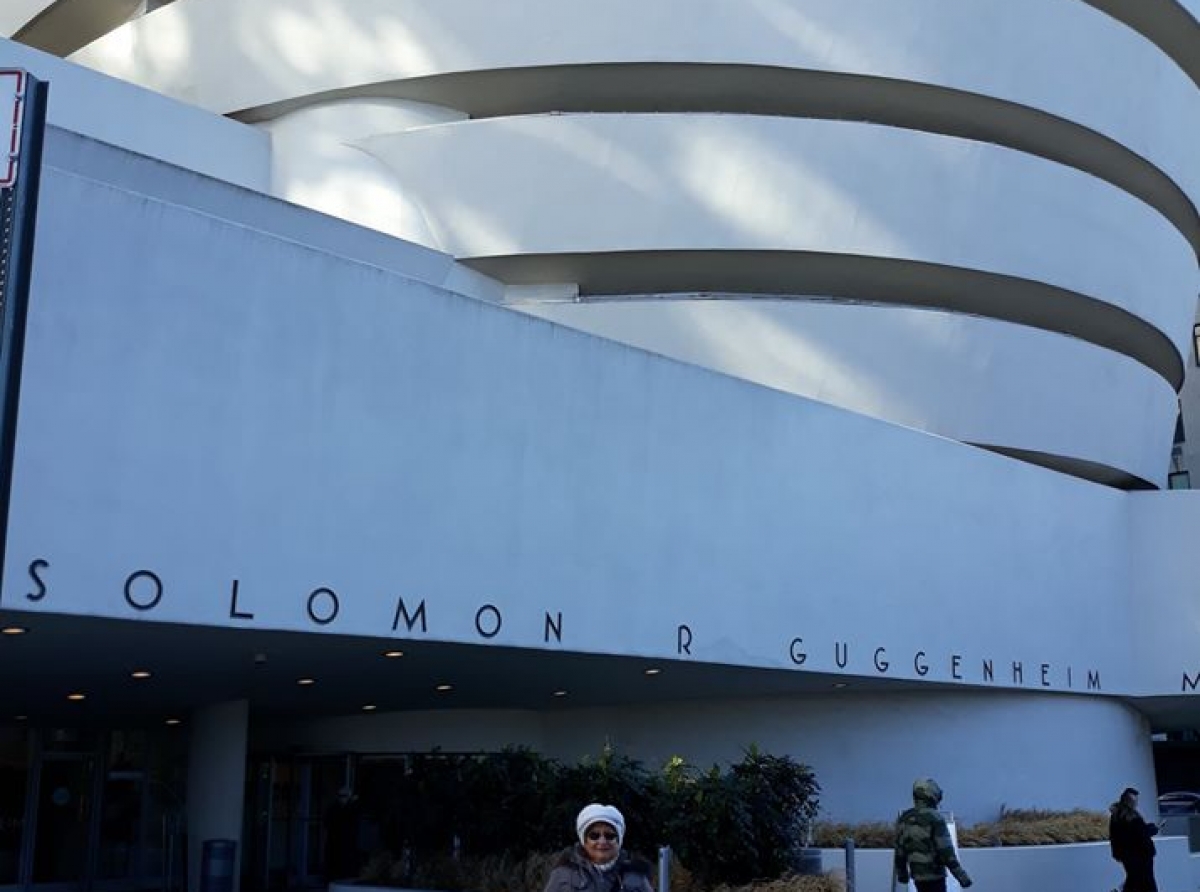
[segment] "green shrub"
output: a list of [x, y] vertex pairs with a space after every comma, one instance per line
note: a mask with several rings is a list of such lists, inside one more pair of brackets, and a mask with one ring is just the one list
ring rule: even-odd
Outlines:
[[819, 787], [810, 768], [786, 756], [765, 755], [752, 745], [742, 760], [723, 773], [717, 766], [702, 772], [679, 759], [672, 759], [663, 770], [660, 782], [663, 838], [670, 840], [674, 850], [702, 884], [745, 883], [757, 878], [782, 876], [795, 864], [817, 810]]
[[525, 748], [512, 748], [497, 754], [465, 758], [459, 775], [462, 791], [470, 804], [468, 811], [452, 816], [453, 832], [463, 850], [479, 857], [505, 855], [511, 857], [554, 847], [561, 825], [556, 811], [547, 808], [548, 794], [559, 782], [561, 771], [559, 764]]
[[539, 790], [547, 824], [540, 845], [563, 847], [575, 843], [574, 822], [579, 809], [590, 802], [601, 802], [616, 805], [625, 817], [628, 830], [625, 846], [636, 851], [653, 852], [664, 838], [661, 801], [663, 794], [662, 778], [649, 772], [641, 762], [620, 754], [606, 746], [597, 758], [585, 758], [575, 765], [566, 766], [556, 763], [556, 772], [547, 785]]
[[418, 754], [373, 765], [360, 784], [363, 809], [379, 829], [382, 851], [367, 864], [362, 879], [374, 883], [436, 889], [483, 889], [500, 892], [495, 874], [523, 871], [534, 853], [574, 844], [574, 819], [580, 807], [594, 800], [618, 805], [628, 821], [625, 849], [654, 858], [658, 846], [667, 842], [688, 870], [680, 874], [707, 890], [722, 883], [744, 884], [756, 878], [782, 876], [794, 865], [818, 808], [819, 786], [810, 768], [786, 756], [768, 755], [751, 746], [742, 760], [723, 771], [716, 766], [703, 772], [676, 756], [657, 773], [607, 747], [600, 755], [568, 766], [521, 748], [487, 755]]

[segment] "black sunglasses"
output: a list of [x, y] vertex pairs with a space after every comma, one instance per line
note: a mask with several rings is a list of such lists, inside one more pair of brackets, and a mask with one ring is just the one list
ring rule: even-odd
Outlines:
[[606, 841], [616, 841], [618, 837], [615, 832], [601, 831], [589, 831], [586, 835], [587, 840], [592, 841], [598, 841], [602, 838]]

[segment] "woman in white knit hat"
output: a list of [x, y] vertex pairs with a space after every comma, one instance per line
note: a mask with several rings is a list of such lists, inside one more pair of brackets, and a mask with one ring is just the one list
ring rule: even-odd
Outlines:
[[615, 806], [593, 803], [584, 807], [578, 814], [575, 827], [578, 843], [562, 853], [550, 875], [544, 892], [653, 892], [649, 863], [621, 851], [626, 829], [624, 817]]

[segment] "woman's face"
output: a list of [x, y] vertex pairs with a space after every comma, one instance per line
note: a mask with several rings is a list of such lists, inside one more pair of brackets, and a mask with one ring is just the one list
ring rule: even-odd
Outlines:
[[586, 854], [592, 863], [606, 863], [617, 857], [620, 848], [615, 828], [610, 824], [603, 822], [597, 822], [590, 825], [585, 831], [583, 845]]

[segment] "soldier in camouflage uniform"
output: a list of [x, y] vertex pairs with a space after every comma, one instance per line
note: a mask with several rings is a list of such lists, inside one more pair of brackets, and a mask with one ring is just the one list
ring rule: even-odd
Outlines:
[[947, 825], [937, 809], [942, 797], [942, 791], [933, 779], [922, 779], [915, 782], [913, 788], [914, 807], [905, 811], [897, 821], [894, 857], [896, 879], [906, 885], [910, 878], [914, 881], [918, 892], [946, 892], [945, 870], [949, 869], [964, 890], [972, 885], [972, 880], [958, 861]]

